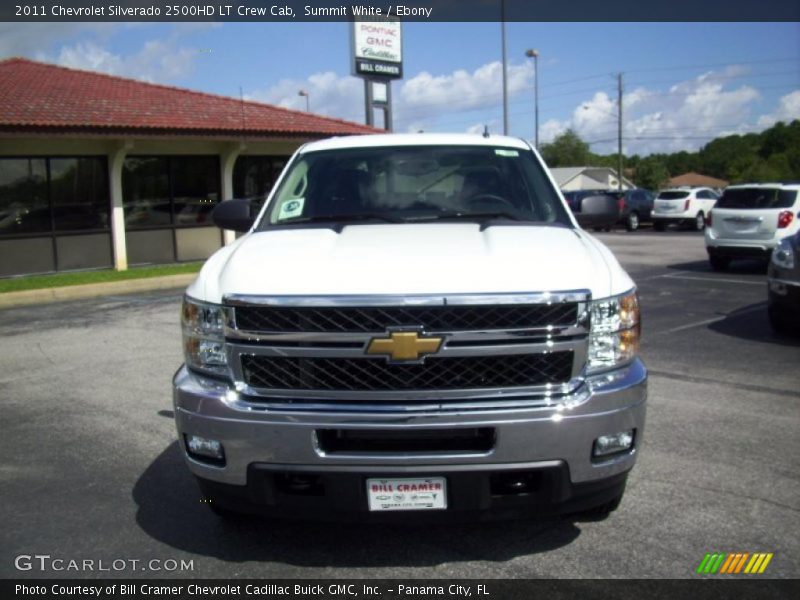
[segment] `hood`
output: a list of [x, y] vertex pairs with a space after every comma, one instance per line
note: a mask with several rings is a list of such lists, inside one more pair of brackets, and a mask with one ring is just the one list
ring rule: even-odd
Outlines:
[[276, 295], [391, 295], [532, 292], [589, 289], [596, 298], [624, 292], [633, 285], [610, 252], [596, 240], [581, 230], [546, 226], [495, 225], [482, 230], [476, 223], [427, 223], [423, 224], [362, 224], [347, 226], [338, 233], [328, 228], [300, 228], [250, 233], [217, 252], [205, 265], [187, 293], [194, 298], [218, 303], [227, 294]]

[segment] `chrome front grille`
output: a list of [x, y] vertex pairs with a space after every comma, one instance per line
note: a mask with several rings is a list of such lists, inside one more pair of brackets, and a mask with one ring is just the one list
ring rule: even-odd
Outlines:
[[[433, 403], [461, 408], [484, 406], [503, 401], [552, 404], [561, 395], [570, 394], [580, 387], [587, 356], [590, 296], [588, 291], [477, 296], [469, 295], [388, 297], [225, 297], [228, 362], [236, 386], [244, 399], [266, 406], [299, 407], [303, 405], [342, 411], [342, 406], [386, 410], [389, 405], [399, 409]], [[443, 338], [439, 350], [418, 360], [405, 362], [366, 352], [371, 341], [398, 331], [417, 331], [421, 337], [433, 335]]]

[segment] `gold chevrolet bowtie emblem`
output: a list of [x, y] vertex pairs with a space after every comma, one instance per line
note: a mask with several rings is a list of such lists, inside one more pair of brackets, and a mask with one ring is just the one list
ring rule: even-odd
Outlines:
[[425, 355], [432, 354], [438, 352], [443, 341], [443, 337], [420, 337], [417, 331], [410, 332], [390, 332], [389, 337], [377, 338], [372, 338], [365, 353], [389, 356], [392, 361], [418, 361]]

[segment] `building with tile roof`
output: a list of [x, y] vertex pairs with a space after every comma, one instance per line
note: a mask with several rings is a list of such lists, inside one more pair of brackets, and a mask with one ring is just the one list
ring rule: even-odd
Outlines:
[[103, 267], [125, 268], [129, 265], [204, 259], [223, 244], [234, 239], [231, 232], [220, 232], [210, 221], [210, 213], [217, 202], [234, 197], [266, 195], [292, 152], [305, 142], [331, 136], [375, 133], [373, 127], [255, 102], [47, 64], [20, 58], [0, 60], [0, 276]]

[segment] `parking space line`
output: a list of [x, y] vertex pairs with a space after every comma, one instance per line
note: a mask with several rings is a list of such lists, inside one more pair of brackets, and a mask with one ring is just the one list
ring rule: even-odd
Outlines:
[[691, 323], [660, 331], [654, 332], [653, 335], [657, 335], [677, 332], [718, 322], [731, 317], [735, 317], [757, 311], [763, 311], [766, 303], [762, 302], [744, 309], [736, 310], [729, 313], [700, 321]]
[[713, 282], [735, 283], [742, 284], [764, 286], [767, 284], [763, 281], [753, 281], [723, 278], [689, 276], [668, 274], [660, 277], [664, 278], [675, 279], [691, 280]]

